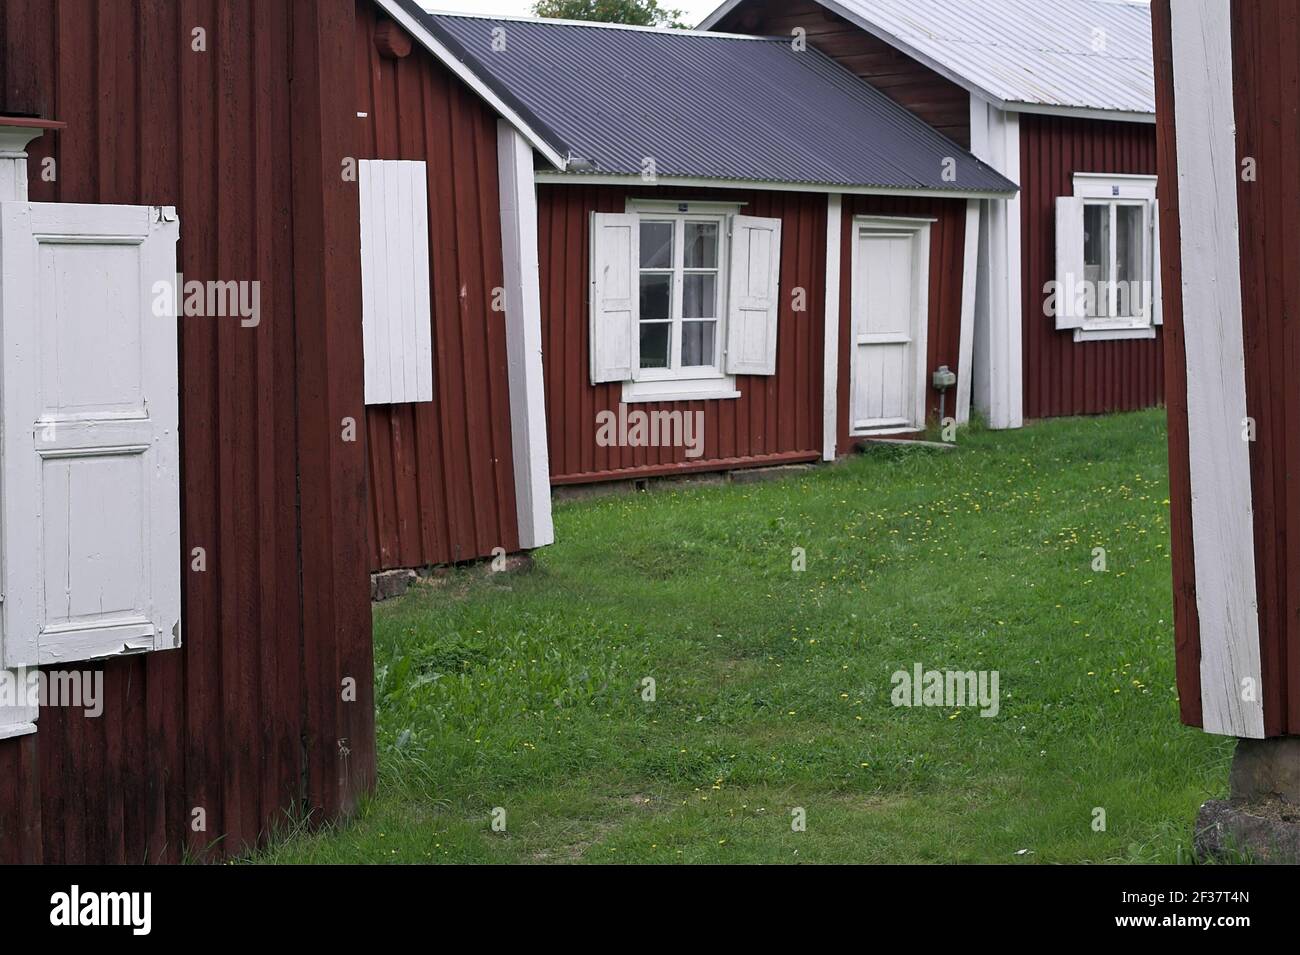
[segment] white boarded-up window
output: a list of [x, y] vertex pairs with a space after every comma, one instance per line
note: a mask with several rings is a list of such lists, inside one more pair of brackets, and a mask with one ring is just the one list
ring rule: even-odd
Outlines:
[[365, 404], [389, 404], [429, 401], [433, 399], [433, 377], [426, 163], [419, 161], [363, 160], [359, 165], [365, 392]]

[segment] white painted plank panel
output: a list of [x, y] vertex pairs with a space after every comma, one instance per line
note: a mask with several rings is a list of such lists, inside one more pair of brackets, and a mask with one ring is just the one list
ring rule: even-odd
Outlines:
[[180, 645], [179, 435], [177, 327], [172, 303], [176, 269], [177, 218], [172, 208], [10, 203], [3, 206], [3, 267], [0, 291], [0, 333], [3, 337], [3, 471], [2, 506], [4, 663], [9, 666], [58, 663]]
[[[1188, 389], [1188, 419], [1194, 560], [1201, 649], [1201, 688], [1204, 729], [1212, 733], [1259, 738], [1264, 734], [1248, 441], [1241, 436], [1247, 414], [1240, 272], [1230, 10], [1228, 0], [1180, 0], [1172, 5], [1172, 43], [1175, 90], [1179, 191], [1190, 200], [1182, 204], [1183, 307]], [[1246, 681], [1254, 681], [1254, 700], [1243, 699]]]
[[361, 237], [365, 399], [367, 404], [390, 404], [433, 400], [431, 312], [426, 164], [418, 161], [365, 160], [360, 163]]

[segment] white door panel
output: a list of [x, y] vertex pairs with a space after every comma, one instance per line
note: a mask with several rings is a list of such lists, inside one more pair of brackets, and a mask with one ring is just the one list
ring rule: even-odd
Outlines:
[[924, 363], [926, 311], [923, 261], [928, 254], [928, 226], [906, 231], [875, 228], [861, 222], [855, 224], [852, 285], [853, 346], [851, 427], [855, 435], [874, 431], [919, 428], [924, 426]]

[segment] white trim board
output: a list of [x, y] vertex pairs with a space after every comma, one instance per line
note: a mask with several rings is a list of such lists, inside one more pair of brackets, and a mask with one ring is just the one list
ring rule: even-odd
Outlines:
[[539, 133], [531, 128], [516, 111], [507, 104], [480, 79], [476, 73], [460, 60], [394, 0], [375, 0], [379, 7], [440, 61], [518, 131], [557, 169], [566, 169], [568, 161]]
[[[1203, 727], [1207, 732], [1253, 738], [1264, 737], [1262, 673], [1256, 584], [1248, 442], [1241, 435], [1247, 414], [1238, 225], [1230, 0], [1180, 0], [1172, 6], [1172, 41], [1179, 193], [1186, 198], [1181, 207], [1182, 290], [1188, 390], [1187, 405], [1194, 561], [1201, 657], [1200, 674]], [[1254, 680], [1255, 701], [1242, 700], [1245, 680]]]
[[959, 338], [959, 354], [955, 417], [958, 424], [963, 425], [969, 423], [972, 394], [972, 376], [976, 297], [978, 282], [979, 245], [982, 202], [972, 198], [967, 205], [965, 240], [963, 257], [962, 298]]
[[823, 461], [835, 461], [837, 448], [838, 360], [842, 259], [843, 196], [830, 193], [827, 200], [826, 261], [825, 288], [823, 422]]
[[1096, 108], [1063, 106], [1027, 103], [1012, 101], [1002, 101], [974, 93], [1005, 112], [1064, 117], [1085, 120], [1095, 120], [1153, 125], [1158, 121], [1154, 113], [1137, 112]]
[[508, 374], [517, 518], [521, 548], [532, 549], [554, 543], [554, 532], [552, 516], [542, 346], [536, 188], [533, 179], [533, 155], [531, 143], [504, 118], [498, 121], [498, 156], [503, 260], [505, 284]]
[[[979, 264], [972, 357], [972, 391], [974, 403], [991, 429], [1013, 429], [1023, 426], [1022, 310], [1021, 201], [1018, 193], [1004, 202], [988, 201], [981, 212]], [[1013, 181], [1020, 181], [1020, 145], [1019, 118], [972, 97], [971, 108], [972, 153]]]
[[758, 180], [733, 180], [696, 177], [676, 177], [660, 176], [648, 183], [640, 174], [581, 174], [541, 170], [536, 173], [536, 183], [550, 185], [612, 185], [639, 186], [647, 188], [690, 188], [759, 190], [816, 194], [871, 195], [924, 197], [960, 200], [971, 198], [1008, 199], [1013, 193], [955, 189], [951, 190], [893, 187], [848, 186], [832, 184], [789, 183]]

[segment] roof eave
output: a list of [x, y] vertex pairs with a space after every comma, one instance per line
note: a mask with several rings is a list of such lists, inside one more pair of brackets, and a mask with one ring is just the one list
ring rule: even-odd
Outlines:
[[1147, 124], [1155, 125], [1156, 121], [1155, 112], [1121, 110], [1090, 107], [1063, 106], [1023, 102], [999, 102], [988, 100], [996, 107], [1007, 112], [1069, 117], [1071, 118]]
[[649, 183], [639, 174], [568, 173], [540, 170], [535, 173], [535, 181], [540, 184], [581, 185], [637, 185], [649, 188], [695, 188], [738, 189], [825, 194], [902, 196], [955, 199], [1010, 199], [1019, 192], [1018, 187], [1011, 190], [938, 189], [922, 187], [860, 185], [753, 180], [682, 176], [659, 176]]
[[439, 37], [412, 15], [401, 0], [374, 0], [380, 8], [467, 85], [494, 110], [509, 123], [556, 169], [561, 171], [567, 168], [569, 149], [540, 124], [527, 118], [521, 105], [494, 88], [488, 80], [452, 51], [443, 38]]

